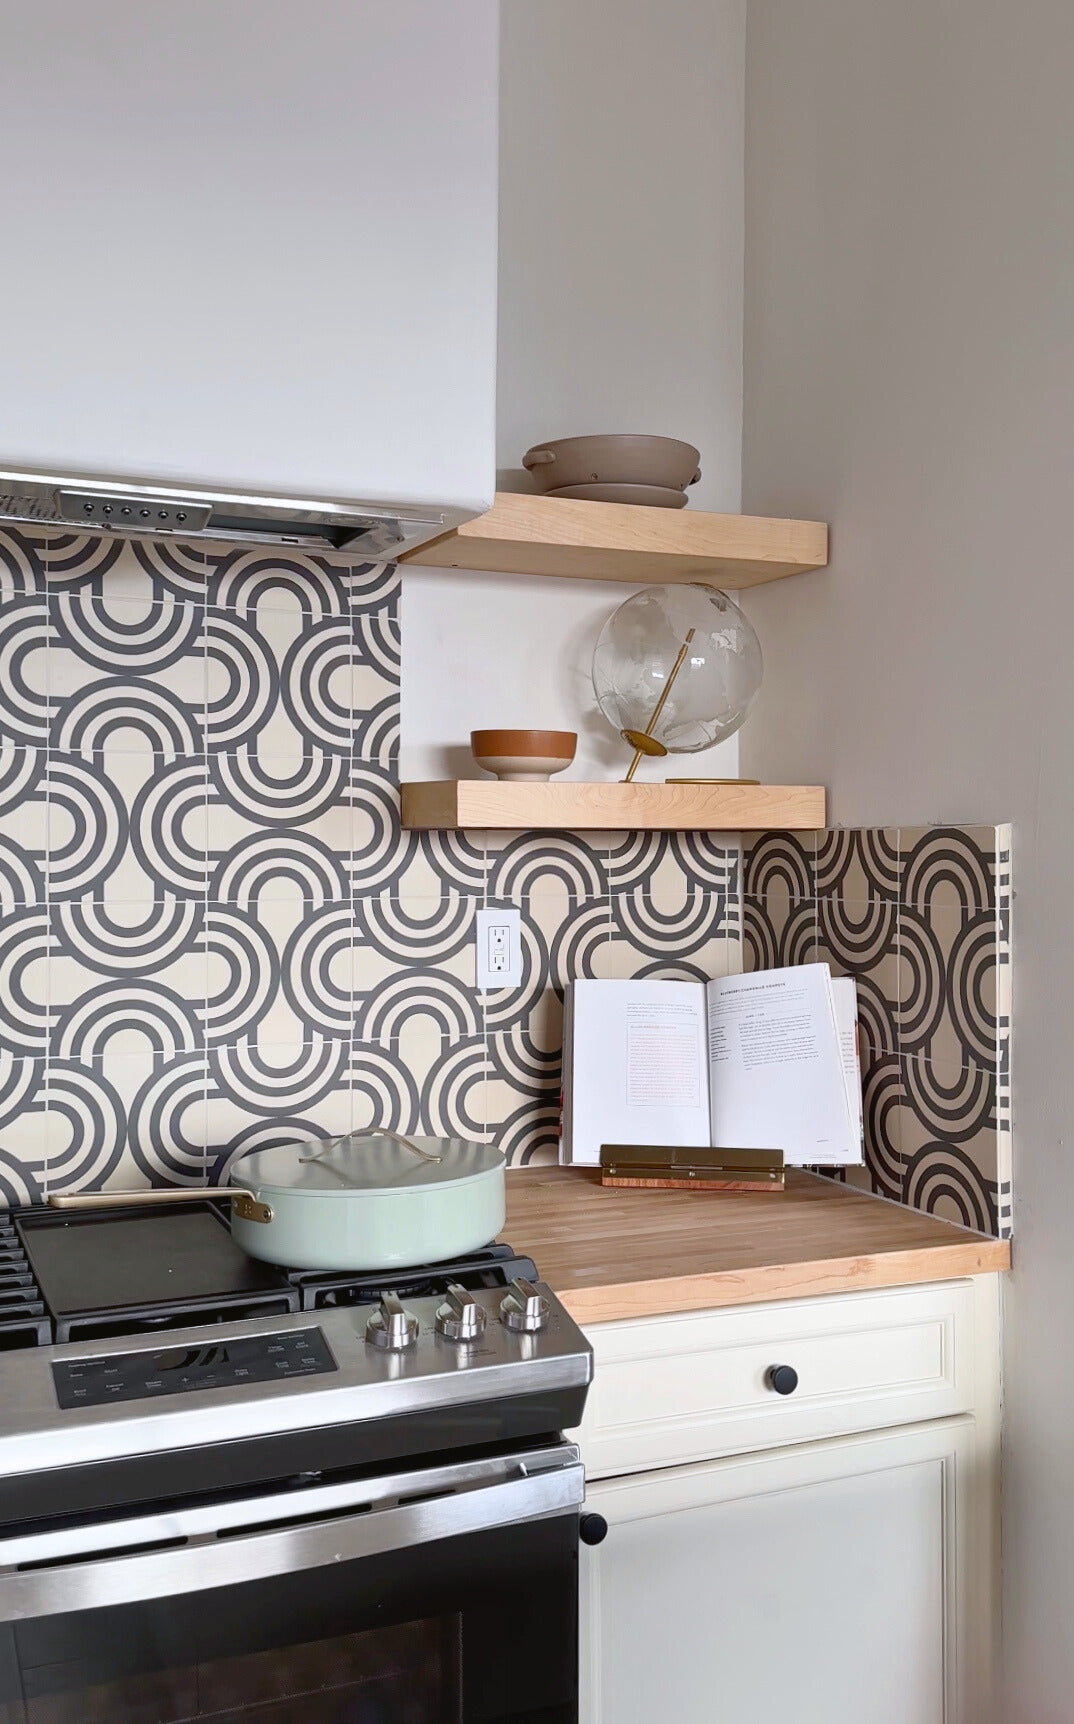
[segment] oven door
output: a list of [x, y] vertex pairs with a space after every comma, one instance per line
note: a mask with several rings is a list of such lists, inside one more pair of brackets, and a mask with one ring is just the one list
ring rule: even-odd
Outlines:
[[32, 1529], [0, 1539], [0, 1724], [170, 1724], [207, 1719], [231, 1724], [573, 1724], [577, 1716], [577, 1543], [583, 1476], [576, 1448], [558, 1445], [345, 1482], [297, 1481], [263, 1496], [170, 1507], [118, 1520]]

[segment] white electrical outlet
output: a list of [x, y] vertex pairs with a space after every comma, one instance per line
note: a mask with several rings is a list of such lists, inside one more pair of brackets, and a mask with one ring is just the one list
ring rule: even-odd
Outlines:
[[522, 961], [520, 915], [519, 909], [502, 908], [498, 909], [478, 909], [477, 914], [477, 984], [479, 991], [491, 991], [520, 985], [522, 980]]

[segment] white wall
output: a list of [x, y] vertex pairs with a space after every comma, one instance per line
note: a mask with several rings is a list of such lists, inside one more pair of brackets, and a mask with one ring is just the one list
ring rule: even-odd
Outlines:
[[[530, 488], [520, 456], [540, 438], [604, 430], [649, 431], [687, 438], [702, 451], [703, 479], [691, 494], [695, 506], [735, 511], [740, 495], [742, 261], [742, 96], [745, 0], [505, 0], [502, 8], [500, 293], [498, 457], [506, 489]], [[408, 778], [474, 770], [465, 747], [471, 727], [488, 724], [554, 726], [580, 731], [574, 777], [617, 775], [625, 751], [592, 709], [588, 662], [603, 619], [633, 589], [602, 583], [483, 577], [411, 569], [405, 576], [403, 607], [403, 772]], [[694, 758], [685, 770], [734, 773], [738, 740]]]
[[1068, 0], [751, 0], [748, 31], [744, 507], [827, 518], [833, 524], [831, 571], [766, 588], [748, 601], [766, 648], [769, 674], [760, 712], [743, 735], [743, 768], [778, 781], [826, 780], [836, 823], [1014, 820], [1015, 1271], [1009, 1288], [1004, 1510], [1006, 1647], [1010, 1691], [1002, 1724], [1066, 1724], [1074, 1713], [1074, 1347], [1074, 1067], [1069, 1048], [1074, 1008], [1074, 705], [1074, 565], [1069, 531], [1074, 412], [1074, 10]]

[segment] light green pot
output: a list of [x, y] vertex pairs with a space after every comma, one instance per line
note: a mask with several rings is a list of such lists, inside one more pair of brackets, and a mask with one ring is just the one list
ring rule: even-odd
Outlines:
[[439, 1262], [486, 1246], [501, 1232], [505, 1221], [504, 1158], [497, 1148], [456, 1138], [428, 1138], [384, 1132], [253, 1151], [235, 1160], [229, 1171], [229, 1184], [250, 1191], [257, 1203], [271, 1210], [270, 1221], [250, 1219], [247, 1204], [233, 1206], [232, 1233], [237, 1244], [253, 1258], [294, 1268], [379, 1271]]

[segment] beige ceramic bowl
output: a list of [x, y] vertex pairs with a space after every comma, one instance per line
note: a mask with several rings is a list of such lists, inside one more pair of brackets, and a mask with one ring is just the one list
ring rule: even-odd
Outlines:
[[699, 451], [692, 445], [672, 438], [635, 434], [581, 436], [555, 440], [531, 447], [523, 457], [523, 464], [543, 493], [581, 485], [632, 484], [684, 490], [700, 478]]
[[676, 488], [622, 483], [604, 483], [606, 484], [568, 485], [553, 489], [544, 494], [553, 497], [676, 509], [684, 508], [689, 500], [685, 492]]
[[477, 764], [503, 782], [544, 782], [570, 765], [575, 755], [577, 738], [575, 733], [543, 730], [519, 730], [497, 729], [471, 732], [471, 750]]

